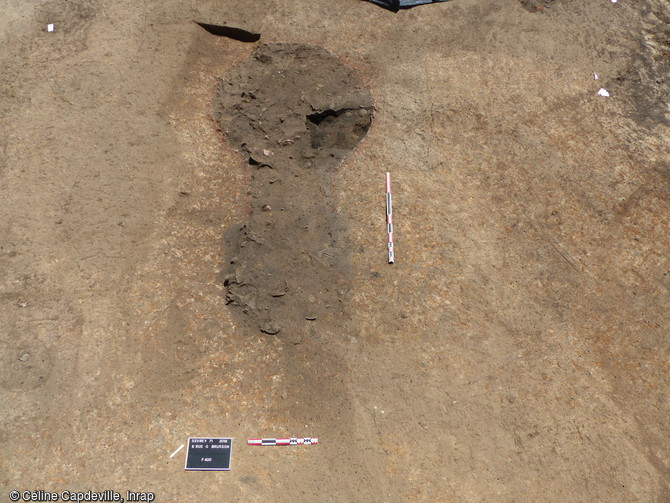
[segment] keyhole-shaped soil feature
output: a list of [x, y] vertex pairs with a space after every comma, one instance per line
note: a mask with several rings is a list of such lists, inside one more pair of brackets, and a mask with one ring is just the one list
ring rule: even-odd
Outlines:
[[227, 303], [235, 308], [241, 323], [253, 331], [275, 334], [305, 333], [305, 327], [328, 323], [338, 325], [344, 313], [344, 300], [347, 294], [347, 276], [350, 260], [346, 237], [346, 223], [336, 211], [337, 195], [333, 187], [333, 175], [345, 156], [354, 149], [370, 128], [372, 112], [372, 97], [352, 71], [323, 48], [298, 44], [273, 44], [260, 47], [252, 57], [238, 66], [220, 81], [215, 97], [214, 116], [228, 140], [248, 162], [250, 171], [249, 196], [251, 211], [248, 220], [227, 234], [227, 247], [231, 252], [222, 271]]

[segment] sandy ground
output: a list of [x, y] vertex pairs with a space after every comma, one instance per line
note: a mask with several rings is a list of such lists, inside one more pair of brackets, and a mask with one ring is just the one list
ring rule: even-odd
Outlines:
[[[670, 502], [670, 363], [669, 312], [670, 146], [670, 6], [666, 0], [523, 0], [459, 0], [393, 13], [359, 0], [259, 1], [0, 0], [0, 501], [12, 491], [154, 491], [157, 501], [322, 502]], [[249, 197], [253, 168], [217, 128], [212, 105], [219, 80], [267, 43], [317, 44], [353, 70], [375, 101], [370, 132], [332, 175], [333, 219], [346, 235], [348, 253], [338, 321], [297, 319], [273, 336], [248, 329], [227, 299], [222, 277], [233, 251], [229, 231], [254, 216]], [[234, 437], [231, 472], [184, 472], [184, 453], [168, 456], [191, 435]], [[393, 175], [396, 265], [385, 264], [384, 172]], [[320, 445], [285, 448], [246, 447], [247, 437], [318, 436]], [[246, 43], [206, 33], [194, 20], [261, 32], [260, 42]]]

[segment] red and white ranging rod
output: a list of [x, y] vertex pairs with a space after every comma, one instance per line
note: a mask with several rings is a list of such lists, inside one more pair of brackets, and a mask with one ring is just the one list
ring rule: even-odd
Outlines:
[[388, 263], [393, 265], [394, 261], [394, 253], [393, 232], [392, 209], [391, 182], [390, 173], [386, 171], [386, 212], [387, 220], [388, 242]]
[[303, 438], [274, 438], [252, 439], [248, 439], [248, 445], [269, 446], [298, 445], [309, 445], [318, 443], [318, 438], [308, 437]]

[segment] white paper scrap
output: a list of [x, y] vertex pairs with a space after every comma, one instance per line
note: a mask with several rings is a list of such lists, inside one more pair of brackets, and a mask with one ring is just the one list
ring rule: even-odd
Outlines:
[[598, 80], [599, 78], [597, 74], [595, 72], [594, 74], [594, 80]]
[[47, 31], [49, 32], [53, 32], [54, 30], [54, 24], [48, 24], [47, 27]]
[[597, 94], [604, 97], [609, 97], [610, 95], [608, 91], [603, 88], [601, 88], [598, 92]]

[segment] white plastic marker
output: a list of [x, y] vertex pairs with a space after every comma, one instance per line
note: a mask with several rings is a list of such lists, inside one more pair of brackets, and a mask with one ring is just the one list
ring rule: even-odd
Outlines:
[[47, 27], [47, 31], [49, 32], [53, 32], [54, 30], [54, 24], [48, 24]]
[[388, 171], [386, 174], [386, 211], [387, 219], [388, 241], [388, 263], [393, 265], [394, 261], [394, 252], [393, 233], [392, 210], [391, 182], [390, 174]]
[[184, 448], [184, 444], [183, 444], [173, 452], [170, 456], [170, 458], [173, 458], [178, 452]]
[[248, 439], [248, 445], [269, 446], [297, 445], [309, 445], [318, 443], [318, 438], [304, 437], [306, 438], [274, 438], [252, 439]]

